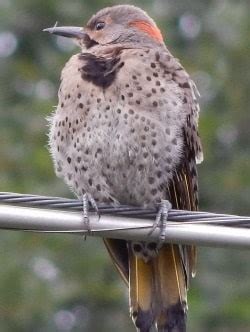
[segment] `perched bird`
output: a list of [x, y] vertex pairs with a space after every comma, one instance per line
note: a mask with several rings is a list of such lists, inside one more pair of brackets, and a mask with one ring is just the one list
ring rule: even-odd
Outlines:
[[[55, 27], [44, 30], [51, 33], [75, 39], [81, 49], [80, 53], [72, 56], [61, 73], [61, 83], [58, 95], [59, 100], [57, 108], [50, 118], [50, 150], [53, 158], [56, 174], [61, 177], [80, 199], [85, 195], [90, 201], [128, 204], [147, 207], [155, 207], [163, 200], [168, 200], [175, 209], [197, 210], [198, 206], [198, 193], [196, 163], [202, 162], [202, 148], [197, 130], [199, 108], [197, 100], [198, 93], [194, 83], [177, 59], [176, 60], [165, 46], [161, 32], [152, 19], [142, 10], [132, 5], [118, 5], [101, 10], [91, 18], [85, 28], [73, 27]], [[196, 250], [193, 246], [142, 242], [131, 242], [123, 240], [105, 239], [106, 247], [119, 272], [129, 287], [130, 313], [139, 332], [148, 332], [155, 325], [159, 331], [186, 332], [187, 292], [190, 277], [195, 271]]]

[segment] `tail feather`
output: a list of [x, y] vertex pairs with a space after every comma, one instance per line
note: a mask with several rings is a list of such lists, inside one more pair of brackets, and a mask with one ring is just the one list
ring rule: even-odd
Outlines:
[[152, 325], [154, 321], [154, 308], [153, 310], [154, 303], [153, 299], [154, 299], [153, 271], [152, 261], [145, 262], [142, 258], [135, 256], [131, 249], [130, 253], [129, 266], [129, 284], [130, 306], [130, 313], [134, 322], [136, 326], [140, 332], [149, 332]]
[[164, 312], [164, 316], [168, 319], [164, 321], [164, 323], [161, 322], [161, 324], [157, 323], [157, 331], [160, 332], [186, 332], [186, 314], [184, 310], [183, 311], [183, 306], [180, 302], [176, 304], [171, 306]]
[[136, 326], [140, 332], [149, 332], [152, 326], [156, 324], [158, 331], [165, 332], [186, 332], [186, 318], [187, 296], [186, 278], [183, 266], [180, 250], [178, 245], [172, 245], [168, 244], [163, 246], [159, 251], [157, 256], [147, 261], [135, 255], [131, 250], [129, 256], [129, 270], [130, 312]]
[[164, 245], [161, 249], [158, 256], [154, 261], [155, 275], [155, 280], [157, 292], [156, 293], [158, 298], [156, 312], [157, 312], [156, 323], [158, 331], [167, 332], [186, 332], [186, 319], [187, 297], [186, 276], [183, 267], [182, 260], [179, 248], [177, 245]]

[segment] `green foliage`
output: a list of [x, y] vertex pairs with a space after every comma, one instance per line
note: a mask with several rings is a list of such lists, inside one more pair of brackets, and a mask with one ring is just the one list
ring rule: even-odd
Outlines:
[[[200, 131], [204, 147], [205, 161], [199, 168], [201, 209], [218, 212], [249, 214], [250, 181], [249, 170], [250, 161], [249, 128], [250, 119], [249, 106], [249, 88], [250, 84], [249, 65], [250, 52], [249, 43], [249, 1], [165, 1], [161, 0], [149, 1], [132, 1], [146, 10], [154, 17], [164, 33], [168, 46], [192, 75], [201, 93], [201, 112]], [[82, 25], [98, 9], [107, 5], [121, 3], [121, 1], [89, 0], [57, 1], [45, 0], [0, 1], [0, 62], [0, 130], [1, 134], [0, 155], [0, 190], [59, 196], [71, 196], [65, 185], [55, 177], [47, 147], [47, 124], [45, 118], [50, 114], [57, 102], [56, 93], [59, 83], [59, 74], [66, 60], [77, 50], [64, 40], [55, 38], [41, 32], [43, 28], [52, 26], [57, 21], [62, 25]], [[0, 331], [112, 331], [118, 329], [122, 332], [135, 330], [128, 316], [126, 288], [119, 279], [100, 240], [92, 239], [85, 241], [78, 236], [41, 235], [27, 234], [2, 231], [0, 235], [0, 262], [2, 267], [0, 273]], [[247, 252], [217, 249], [200, 249], [196, 278], [190, 290], [189, 321], [190, 331], [250, 331], [250, 309], [249, 288], [250, 260]]]

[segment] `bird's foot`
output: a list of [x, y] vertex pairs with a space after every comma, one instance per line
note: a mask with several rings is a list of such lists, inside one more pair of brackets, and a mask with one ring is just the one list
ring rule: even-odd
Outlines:
[[158, 226], [160, 229], [160, 233], [157, 245], [158, 248], [160, 248], [165, 241], [166, 235], [166, 228], [167, 224], [168, 216], [169, 211], [172, 207], [171, 203], [167, 200], [162, 200], [155, 220], [152, 228], [149, 233], [151, 235]]
[[[93, 210], [94, 210], [98, 217], [98, 221], [100, 218], [100, 216], [98, 207], [95, 200], [92, 196], [92, 195], [85, 193], [82, 197], [83, 219], [84, 229], [90, 234], [91, 232], [89, 214], [89, 207], [91, 206]], [[85, 234], [85, 238], [86, 240], [86, 236]]]

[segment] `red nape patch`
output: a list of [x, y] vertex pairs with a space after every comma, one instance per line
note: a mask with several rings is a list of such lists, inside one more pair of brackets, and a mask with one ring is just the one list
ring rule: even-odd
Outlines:
[[142, 21], [134, 21], [130, 23], [130, 26], [135, 27], [142, 31], [146, 33], [154, 39], [155, 39], [160, 42], [163, 42], [163, 38], [161, 32], [157, 26], [154, 26], [149, 23], [150, 22]]

